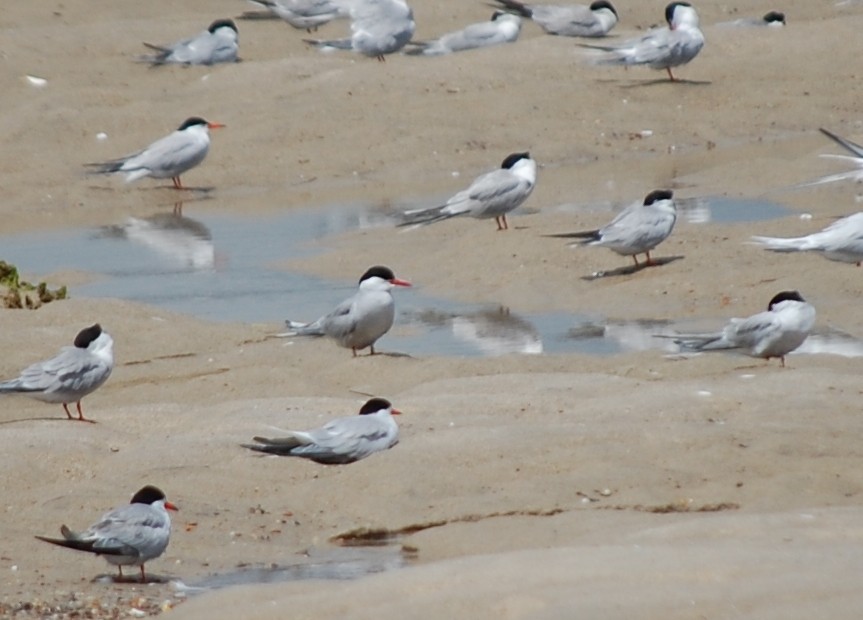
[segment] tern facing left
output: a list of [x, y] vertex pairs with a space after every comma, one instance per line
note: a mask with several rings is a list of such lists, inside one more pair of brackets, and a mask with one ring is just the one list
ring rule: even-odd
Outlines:
[[158, 179], [171, 178], [175, 189], [186, 189], [182, 184], [180, 175], [202, 163], [208, 153], [210, 145], [209, 129], [224, 128], [223, 124], [209, 122], [199, 117], [190, 117], [175, 131], [137, 152], [108, 162], [84, 164], [100, 174], [123, 173], [127, 183], [146, 177], [150, 177]]
[[353, 0], [350, 10], [352, 36], [346, 39], [330, 40], [304, 39], [305, 42], [323, 50], [352, 50], [385, 62], [385, 55], [399, 51], [409, 42], [415, 31], [415, 24], [412, 10], [404, 0]]
[[594, 38], [605, 37], [618, 21], [618, 15], [612, 4], [607, 0], [596, 0], [588, 6], [579, 4], [563, 5], [529, 4], [516, 0], [494, 0], [506, 8], [534, 21], [546, 34], [563, 36]]
[[202, 65], [210, 65], [220, 63], [236, 62], [238, 58], [238, 31], [234, 22], [229, 19], [220, 19], [213, 22], [206, 30], [191, 38], [185, 39], [169, 45], [161, 46], [144, 43], [145, 46], [158, 52], [154, 55], [139, 57], [140, 61], [150, 63], [154, 66], [169, 64]]
[[261, 437], [254, 437], [255, 444], [241, 444], [242, 446], [256, 451], [274, 455], [302, 457], [323, 464], [349, 464], [365, 458], [376, 452], [387, 450], [398, 443], [399, 435], [398, 426], [392, 416], [401, 414], [388, 400], [381, 398], [372, 398], [363, 405], [357, 416], [337, 418], [319, 428], [309, 431], [290, 431], [287, 436], [273, 439]]
[[33, 364], [22, 371], [18, 378], [0, 383], [0, 394], [19, 393], [44, 402], [53, 403], [61, 403], [69, 420], [74, 419], [68, 409], [68, 404], [77, 403], [78, 420], [92, 422], [83, 417], [81, 400], [104, 384], [113, 370], [113, 339], [98, 323], [79, 332], [74, 341], [74, 346], [63, 347], [58, 355], [53, 358]]
[[481, 175], [466, 189], [449, 198], [445, 204], [437, 207], [412, 210], [403, 213], [404, 221], [398, 226], [407, 226], [428, 224], [458, 216], [468, 216], [480, 219], [495, 219], [498, 231], [508, 229], [506, 214], [512, 211], [525, 202], [532, 192], [536, 183], [536, 163], [528, 152], [512, 153], [504, 159], [499, 169]]
[[167, 510], [179, 510], [176, 506], [167, 500], [165, 494], [155, 486], [147, 485], [134, 494], [130, 504], [115, 509], [103, 515], [99, 521], [81, 533], [72, 532], [66, 525], [61, 526], [62, 539], [35, 536], [40, 540], [56, 545], [101, 555], [111, 564], [119, 568], [119, 580], [123, 579], [122, 566], [140, 566], [141, 584], [146, 581], [144, 563], [161, 556], [167, 547], [170, 539], [171, 523]]
[[701, 351], [740, 349], [748, 355], [765, 359], [780, 358], [782, 367], [785, 367], [785, 356], [799, 347], [807, 338], [814, 326], [816, 315], [815, 308], [804, 300], [798, 291], [783, 291], [774, 296], [770, 301], [767, 311], [761, 312], [746, 318], [732, 318], [721, 332], [706, 334], [682, 334], [675, 336], [675, 342], [685, 349]]
[[327, 336], [334, 339], [340, 346], [352, 349], [353, 357], [357, 357], [357, 351], [369, 347], [371, 355], [375, 355], [374, 343], [388, 332], [394, 323], [395, 307], [391, 290], [396, 286], [411, 287], [410, 282], [396, 278], [392, 270], [384, 266], [375, 266], [368, 269], [360, 278], [357, 292], [351, 297], [345, 300], [329, 313], [310, 323], [286, 321], [289, 331], [280, 336]]
[[[546, 235], [550, 237], [565, 238], [582, 238], [582, 245], [606, 247], [621, 255], [632, 257], [636, 267], [656, 264], [650, 256], [650, 252], [670, 235], [676, 222], [676, 211], [672, 190], [655, 190], [646, 196], [642, 203], [631, 205], [618, 214], [610, 223], [600, 229], [582, 232]], [[636, 256], [643, 253], [647, 256], [645, 262], [640, 265]]]
[[699, 27], [699, 18], [694, 8], [687, 2], [672, 2], [666, 6], [665, 15], [668, 26], [652, 30], [642, 37], [611, 46], [585, 45], [585, 47], [602, 50], [608, 53], [592, 61], [596, 64], [647, 65], [656, 70], [665, 69], [671, 81], [677, 81], [672, 72], [672, 68], [683, 65], [694, 59], [701, 50], [705, 41], [703, 34]]
[[410, 55], [437, 56], [455, 52], [515, 42], [519, 35], [521, 27], [521, 18], [516, 15], [496, 10], [490, 21], [472, 24], [459, 31], [448, 33], [435, 40], [428, 42], [411, 42], [414, 48], [406, 52]]
[[[283, 20], [296, 29], [305, 30], [310, 33], [320, 26], [340, 18], [347, 17], [349, 13], [344, 1], [334, 0], [248, 0], [253, 3], [265, 7], [269, 13]], [[254, 18], [257, 13], [244, 13], [241, 18]]]
[[765, 249], [777, 252], [815, 252], [830, 260], [835, 261], [855, 264], [859, 267], [863, 261], [863, 212], [859, 212], [852, 215], [839, 219], [820, 231], [806, 236], [794, 238], [783, 238], [759, 236], [753, 236], [752, 241], [761, 244]]

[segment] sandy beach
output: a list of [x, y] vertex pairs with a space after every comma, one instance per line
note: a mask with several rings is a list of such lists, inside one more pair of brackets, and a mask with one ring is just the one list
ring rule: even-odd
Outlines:
[[[553, 355], [476, 358], [383, 355], [356, 358], [328, 341], [271, 339], [281, 324], [209, 322], [126, 300], [82, 298], [74, 288], [89, 279], [69, 256], [69, 268], [43, 274], [18, 265], [26, 278], [69, 287], [70, 298], [32, 310], [0, 310], [0, 377], [6, 378], [69, 343], [79, 329], [98, 321], [115, 337], [116, 368], [106, 385], [83, 402], [95, 424], [68, 423], [61, 408], [14, 395], [0, 400], [0, 464], [6, 475], [0, 522], [0, 616], [22, 617], [128, 617], [136, 611], [186, 618], [573, 618], [858, 618], [863, 600], [857, 580], [863, 565], [860, 379], [863, 357], [793, 353], [786, 366], [726, 353], [679, 360], [652, 350], [607, 356]], [[780, 7], [753, 1], [696, 4], [708, 43], [695, 61], [676, 70], [680, 84], [646, 68], [591, 67], [574, 39], [548, 36], [526, 21], [517, 43], [433, 59], [393, 55], [383, 63], [350, 54], [322, 54], [302, 43], [305, 34], [277, 21], [239, 21], [241, 63], [209, 67], [148, 67], [133, 60], [146, 51], [141, 42], [168, 43], [252, 7], [238, 0], [124, 2], [68, 0], [12, 3], [0, 13], [3, 235], [94, 228], [170, 210], [178, 199], [169, 182], [87, 176], [82, 165], [135, 151], [195, 114], [221, 123], [206, 161], [182, 179], [207, 193], [189, 192], [183, 211], [255, 217], [296, 209], [362, 202], [390, 211], [453, 194], [514, 151], [529, 150], [540, 166], [536, 190], [502, 233], [489, 221], [457, 219], [403, 233], [382, 225], [325, 238], [309, 258], [283, 260], [280, 268], [351, 282], [369, 265], [386, 264], [427, 293], [461, 302], [499, 304], [515, 312], [583, 312], [620, 320], [674, 319], [713, 322], [759, 312], [779, 290], [798, 290], [818, 309], [817, 326], [863, 337], [861, 269], [810, 255], [771, 254], [747, 243], [752, 234], [791, 236], [813, 232], [859, 209], [859, 185], [848, 181], [798, 189], [791, 186], [852, 167], [818, 155], [840, 152], [818, 128], [861, 141], [859, 51], [863, 4], [792, 0]], [[713, 196], [776, 201], [790, 211], [771, 221], [690, 223], [683, 218], [654, 255], [682, 259], [631, 274], [589, 280], [585, 276], [626, 266], [630, 260], [601, 248], [572, 248], [543, 234], [599, 227], [620, 207], [658, 188], [672, 188], [679, 199]], [[168, 552], [146, 566], [159, 582], [145, 585], [94, 580], [113, 571], [101, 559], [53, 547], [32, 538], [87, 526], [145, 484], [157, 484], [178, 507]], [[297, 459], [260, 458], [238, 445], [278, 429], [309, 428], [357, 410], [365, 394], [384, 396], [401, 410], [399, 445], [350, 466], [328, 467]], [[406, 566], [363, 578], [238, 586], [186, 597], [169, 582], [206, 583], [212, 576], [304, 562], [338, 549], [336, 540], [370, 534], [391, 541]], [[483, 2], [414, 0], [418, 39], [429, 38], [490, 16]], [[619, 38], [660, 23], [664, 2], [620, 6]], [[764, 14], [769, 8], [785, 11], [789, 24], [781, 30], [721, 28], [716, 23]], [[316, 34], [343, 37], [348, 22], [333, 22]]]

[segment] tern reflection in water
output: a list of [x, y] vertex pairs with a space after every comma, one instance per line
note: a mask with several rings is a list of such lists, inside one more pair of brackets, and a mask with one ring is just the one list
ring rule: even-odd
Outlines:
[[543, 354], [543, 345], [539, 332], [532, 323], [510, 312], [509, 308], [502, 306], [496, 306], [465, 313], [453, 313], [430, 309], [413, 312], [407, 319], [433, 327], [449, 326], [454, 337], [460, 341], [474, 346], [483, 354], [489, 356], [497, 356], [509, 354]]
[[106, 237], [123, 238], [147, 248], [169, 260], [171, 264], [183, 270], [194, 271], [213, 269], [216, 265], [216, 254], [210, 230], [205, 225], [198, 221], [180, 214], [176, 207], [173, 213], [160, 213], [144, 218], [129, 217], [124, 224], [104, 227], [100, 233]]

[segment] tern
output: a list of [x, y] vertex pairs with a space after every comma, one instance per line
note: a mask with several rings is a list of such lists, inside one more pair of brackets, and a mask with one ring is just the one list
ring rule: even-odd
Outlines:
[[234, 22], [229, 19], [220, 19], [213, 22], [206, 30], [191, 38], [185, 39], [169, 45], [154, 45], [144, 42], [145, 46], [158, 52], [154, 55], [139, 57], [138, 61], [149, 62], [153, 66], [168, 64], [203, 65], [236, 62], [238, 58], [238, 31]]
[[323, 50], [331, 50], [335, 49], [352, 50], [381, 61], [385, 61], [385, 55], [399, 51], [409, 42], [415, 31], [415, 24], [412, 10], [404, 0], [354, 0], [350, 7], [351, 28], [352, 34], [351, 38], [331, 40], [304, 39], [305, 42]]
[[574, 37], [596, 38], [605, 37], [618, 21], [618, 15], [612, 4], [606, 0], [597, 0], [588, 6], [579, 4], [563, 5], [530, 4], [512, 0], [494, 0], [499, 4], [506, 8], [534, 21], [546, 34]]

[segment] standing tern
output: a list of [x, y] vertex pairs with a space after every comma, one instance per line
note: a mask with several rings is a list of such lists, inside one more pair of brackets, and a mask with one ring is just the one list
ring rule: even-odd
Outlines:
[[[676, 222], [677, 213], [672, 190], [655, 190], [647, 195], [643, 201], [629, 206], [622, 211], [607, 225], [599, 229], [581, 232], [547, 235], [548, 237], [584, 239], [582, 245], [607, 247], [620, 255], [632, 257], [636, 267], [654, 265], [656, 264], [650, 256], [650, 252], [670, 235]], [[643, 253], [647, 256], [645, 262], [640, 265], [636, 256]]]
[[532, 194], [536, 181], [536, 163], [528, 152], [512, 153], [504, 159], [499, 169], [483, 174], [476, 178], [468, 188], [452, 196], [444, 205], [407, 211], [402, 214], [405, 221], [398, 226], [406, 226], [428, 224], [458, 216], [469, 216], [479, 219], [495, 219], [498, 231], [508, 229], [506, 214], [520, 206]]
[[240, 444], [249, 449], [273, 455], [303, 457], [322, 464], [349, 464], [367, 457], [374, 453], [389, 449], [398, 443], [399, 429], [392, 416], [401, 414], [388, 400], [381, 398], [372, 398], [363, 405], [358, 416], [336, 418], [319, 428], [309, 431], [289, 431], [287, 436], [273, 439], [261, 437], [254, 437], [255, 444]]
[[138, 59], [143, 62], [148, 62], [155, 66], [167, 64], [208, 65], [219, 63], [237, 62], [238, 53], [238, 31], [234, 22], [229, 19], [220, 19], [213, 22], [207, 29], [194, 37], [182, 40], [172, 44], [163, 46], [144, 43], [145, 46], [156, 51], [155, 55], [143, 56]]
[[353, 357], [357, 357], [357, 351], [369, 347], [371, 356], [375, 354], [374, 343], [389, 331], [394, 322], [395, 312], [391, 289], [396, 286], [411, 286], [410, 282], [396, 278], [392, 270], [383, 266], [372, 266], [360, 278], [357, 293], [340, 303], [334, 310], [311, 323], [304, 323], [287, 320], [286, 325], [290, 330], [280, 336], [327, 336], [334, 339], [340, 346], [352, 349]]
[[36, 363], [24, 369], [18, 378], [0, 383], [0, 394], [20, 393], [43, 402], [54, 403], [61, 403], [69, 420], [74, 419], [68, 408], [68, 404], [77, 403], [78, 420], [92, 422], [83, 417], [81, 402], [83, 398], [97, 389], [109, 378], [114, 366], [113, 353], [113, 339], [98, 323], [79, 332], [74, 341], [74, 346], [63, 347], [58, 355], [48, 360]]
[[507, 43], [515, 42], [519, 35], [521, 27], [521, 17], [510, 13], [495, 11], [490, 21], [472, 24], [459, 31], [446, 34], [435, 40], [428, 42], [410, 42], [415, 47], [406, 52], [411, 55], [438, 56], [456, 52]]
[[[248, 0], [254, 4], [262, 6], [267, 10], [267, 14], [281, 19], [297, 29], [304, 30], [310, 33], [320, 26], [340, 18], [348, 17], [349, 11], [344, 1], [330, 0]], [[261, 14], [253, 11], [242, 14], [242, 19], [257, 19]]]
[[705, 40], [703, 34], [699, 28], [699, 18], [694, 8], [687, 2], [672, 2], [666, 6], [665, 15], [668, 26], [651, 30], [642, 37], [610, 46], [584, 45], [589, 48], [602, 50], [607, 53], [593, 60], [594, 64], [639, 65], [647, 65], [656, 70], [666, 69], [671, 81], [677, 81], [670, 69], [691, 62], [703, 47]]
[[97, 173], [106, 174], [119, 172], [125, 174], [127, 183], [149, 176], [156, 179], [171, 178], [175, 189], [185, 189], [180, 179], [180, 175], [203, 162], [209, 152], [210, 140], [209, 130], [225, 127], [223, 124], [209, 122], [199, 117], [190, 117], [174, 132], [156, 141], [144, 149], [118, 159], [100, 163], [84, 164]]
[[763, 245], [765, 249], [780, 252], [815, 252], [830, 260], [855, 264], [859, 267], [863, 261], [863, 212], [859, 212], [852, 215], [839, 219], [820, 231], [802, 237], [792, 238], [783, 238], [759, 236], [753, 236], [752, 241]]
[[499, 4], [506, 8], [534, 21], [546, 34], [574, 37], [596, 38], [605, 37], [618, 21], [618, 15], [612, 4], [606, 0], [597, 0], [588, 6], [579, 4], [563, 5], [528, 4], [514, 0], [494, 0]]
[[376, 58], [380, 61], [385, 61], [385, 55], [399, 51], [409, 42], [415, 31], [415, 24], [412, 10], [404, 0], [353, 0], [350, 6], [350, 12], [352, 36], [346, 39], [328, 40], [306, 39], [305, 42], [323, 50], [341, 49], [355, 51], [367, 56]]
[[816, 315], [815, 308], [804, 300], [798, 291], [784, 291], [777, 294], [770, 300], [767, 311], [761, 312], [746, 318], [732, 318], [722, 331], [708, 334], [679, 334], [673, 337], [675, 342], [685, 349], [701, 351], [740, 349], [750, 356], [767, 359], [779, 357], [781, 361], [781, 366], [785, 367], [785, 356], [799, 347], [806, 339], [814, 326]]
[[56, 545], [104, 556], [106, 561], [119, 568], [119, 580], [123, 579], [122, 566], [140, 566], [141, 584], [146, 581], [144, 563], [162, 555], [169, 543], [171, 527], [170, 517], [167, 510], [179, 510], [176, 506], [167, 500], [165, 494], [155, 486], [147, 485], [139, 490], [132, 498], [130, 504], [115, 509], [103, 515], [100, 520], [81, 533], [72, 532], [66, 525], [61, 526], [62, 539], [35, 536], [40, 540]]

